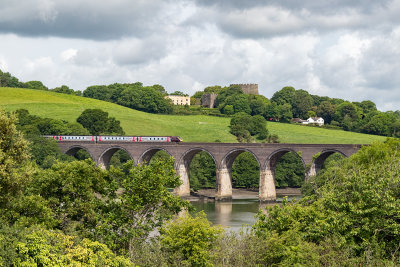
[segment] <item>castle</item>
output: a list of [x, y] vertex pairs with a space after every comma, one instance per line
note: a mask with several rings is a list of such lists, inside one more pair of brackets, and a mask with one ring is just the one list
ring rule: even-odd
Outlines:
[[259, 94], [258, 89], [258, 84], [230, 84], [230, 86], [236, 86], [234, 85], [240, 86], [244, 94], [250, 94], [257, 95]]
[[[216, 108], [216, 104], [217, 94], [211, 93], [213, 94], [204, 94], [201, 99], [201, 105], [204, 107], [212, 108]], [[244, 94], [250, 94], [257, 95], [259, 94], [258, 89], [258, 84], [230, 84], [230, 86], [240, 86]]]

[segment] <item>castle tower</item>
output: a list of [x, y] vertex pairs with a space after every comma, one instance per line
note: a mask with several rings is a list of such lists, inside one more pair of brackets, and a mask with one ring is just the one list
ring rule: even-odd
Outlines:
[[259, 94], [258, 89], [258, 84], [231, 84], [230, 86], [236, 85], [240, 86], [244, 94], [252, 94], [257, 95]]

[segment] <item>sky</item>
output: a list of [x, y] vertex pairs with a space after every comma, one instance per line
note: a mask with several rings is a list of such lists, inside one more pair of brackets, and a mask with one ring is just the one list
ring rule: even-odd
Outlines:
[[234, 83], [258, 83], [260, 94], [269, 98], [277, 91], [286, 86], [307, 90], [311, 94], [340, 98], [352, 101], [373, 100], [382, 111], [400, 109], [400, 0], [271, 0], [267, 1], [255, 0], [111, 0], [22, 0], [0, 0], [0, 69], [11, 73], [22, 81], [39, 80], [50, 88], [66, 85], [75, 90], [83, 90], [92, 85], [141, 82], [145, 85], [161, 84], [170, 93], [178, 90], [190, 94], [213, 85], [227, 86]]

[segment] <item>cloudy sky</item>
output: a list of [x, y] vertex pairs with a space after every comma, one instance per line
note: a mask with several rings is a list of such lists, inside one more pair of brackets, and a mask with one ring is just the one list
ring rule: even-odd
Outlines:
[[11, 73], [23, 81], [40, 80], [51, 89], [64, 84], [76, 90], [83, 90], [90, 85], [141, 81], [146, 85], [161, 84], [170, 92], [178, 90], [191, 94], [210, 85], [226, 86], [232, 83], [258, 83], [260, 93], [270, 98], [274, 92], [288, 85], [317, 94], [357, 101], [369, 99], [375, 102], [381, 110], [400, 110], [400, 0], [302, 0], [197, 0], [190, 1], [180, 0], [28, 0], [0, 0], [0, 69]]

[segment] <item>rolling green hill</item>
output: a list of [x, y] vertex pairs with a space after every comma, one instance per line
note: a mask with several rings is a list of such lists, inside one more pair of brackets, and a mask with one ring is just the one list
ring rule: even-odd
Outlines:
[[[187, 142], [213, 142], [218, 139], [223, 142], [236, 142], [235, 137], [229, 133], [229, 118], [223, 118], [197, 115], [191, 116], [162, 115], [146, 113], [124, 107], [111, 103], [88, 98], [37, 90], [14, 88], [0, 88], [0, 106], [8, 111], [12, 111], [22, 108], [27, 109], [32, 114], [40, 116], [66, 120], [72, 122], [80, 115], [83, 110], [90, 108], [99, 108], [107, 112], [112, 116], [121, 121], [122, 126], [127, 135], [177, 135]], [[267, 126], [270, 133], [278, 134], [282, 143], [318, 143], [369, 144], [376, 140], [381, 141], [385, 140], [385, 137], [355, 133], [338, 130], [331, 130], [314, 127], [308, 127], [297, 125], [269, 122]]]

